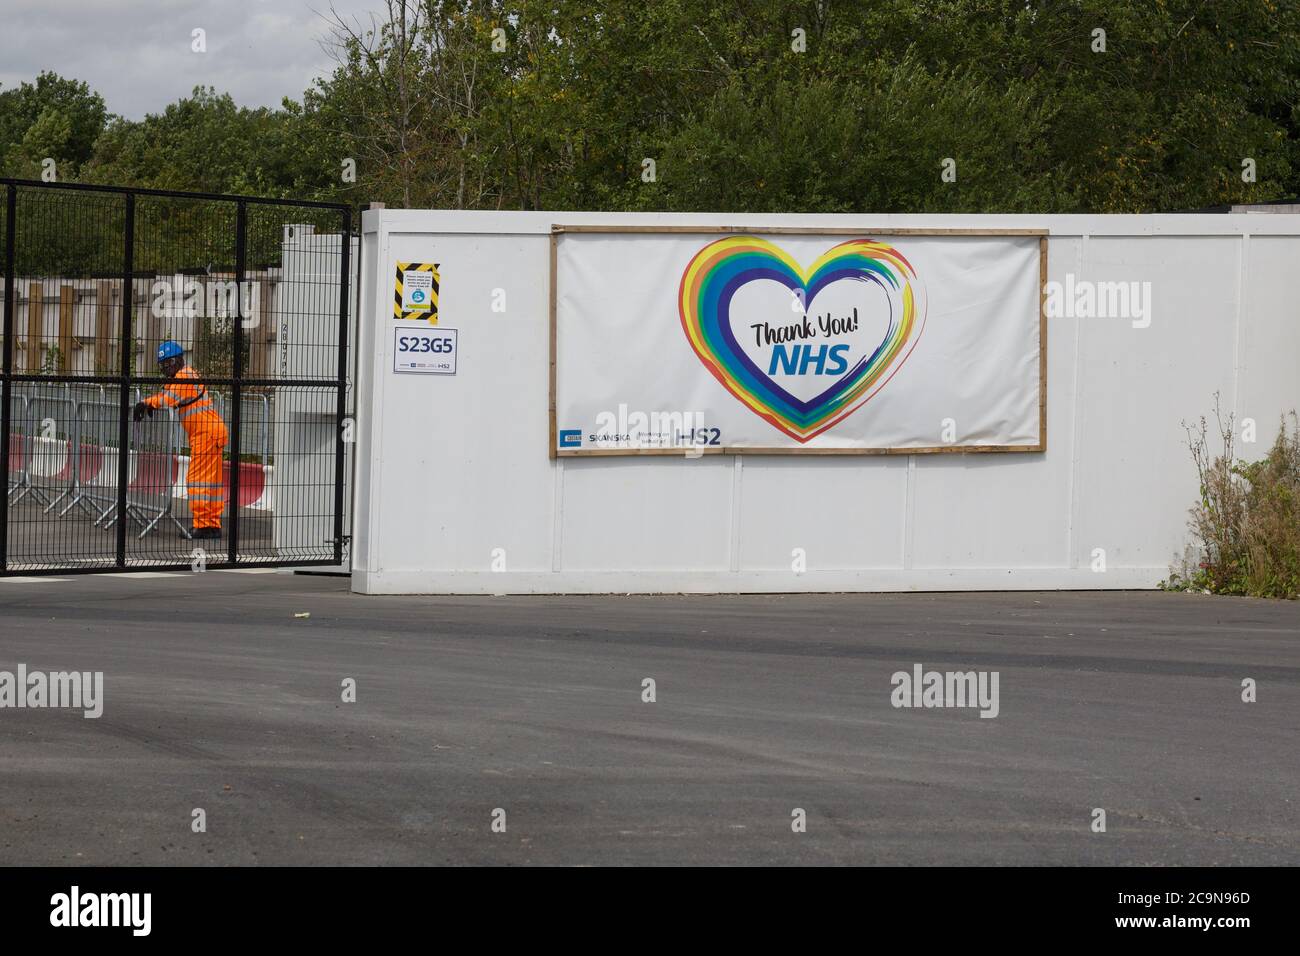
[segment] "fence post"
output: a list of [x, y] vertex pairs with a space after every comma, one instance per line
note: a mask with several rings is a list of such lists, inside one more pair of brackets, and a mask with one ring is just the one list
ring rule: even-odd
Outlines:
[[133, 342], [133, 317], [134, 287], [133, 282], [134, 260], [135, 193], [127, 193], [125, 198], [124, 229], [122, 314], [121, 328], [118, 437], [119, 445], [116, 514], [116, 566], [125, 568], [127, 517], [127, 487], [129, 480], [129, 420], [132, 407], [128, 404], [134, 357]]
[[241, 201], [237, 205], [236, 228], [236, 314], [233, 327], [231, 434], [230, 494], [229, 517], [229, 547], [228, 560], [233, 566], [237, 561], [239, 538], [239, 507], [242, 391], [241, 382], [244, 372], [243, 366], [244, 288], [246, 269], [247, 210], [245, 202]]
[[4, 498], [0, 502], [0, 572], [7, 570], [8, 560], [7, 546], [9, 501], [8, 487], [11, 423], [11, 381], [14, 323], [13, 319], [15, 290], [16, 186], [10, 184], [7, 189], [6, 199], [3, 322], [3, 349], [0, 358], [0, 471], [4, 474], [6, 482]]
[[108, 280], [99, 280], [96, 285], [96, 314], [93, 374], [98, 375], [109, 374], [111, 359], [111, 333], [112, 323], [111, 316], [112, 282]]
[[72, 352], [74, 348], [74, 326], [76, 291], [73, 285], [61, 284], [59, 296], [58, 360], [57, 365], [57, 374], [64, 375], [68, 374], [72, 368]]
[[44, 362], [44, 281], [31, 281], [29, 285], [25, 350], [25, 363], [28, 374], [42, 374]]
[[344, 422], [347, 411], [346, 399], [347, 377], [349, 286], [350, 274], [351, 211], [349, 207], [342, 211], [338, 342], [335, 473], [334, 528], [333, 533], [335, 562], [342, 563], [345, 462]]

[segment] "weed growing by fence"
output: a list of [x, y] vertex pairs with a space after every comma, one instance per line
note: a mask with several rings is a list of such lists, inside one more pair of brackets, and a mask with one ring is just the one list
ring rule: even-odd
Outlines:
[[1300, 424], [1294, 411], [1281, 417], [1278, 435], [1267, 456], [1253, 463], [1235, 459], [1235, 419], [1230, 413], [1225, 421], [1215, 396], [1215, 420], [1224, 451], [1216, 457], [1209, 448], [1207, 418], [1201, 417], [1197, 425], [1185, 424], [1188, 447], [1198, 472], [1200, 500], [1190, 511], [1189, 526], [1196, 542], [1172, 573], [1163, 586], [1172, 590], [1199, 590], [1213, 593], [1295, 599], [1300, 596]]

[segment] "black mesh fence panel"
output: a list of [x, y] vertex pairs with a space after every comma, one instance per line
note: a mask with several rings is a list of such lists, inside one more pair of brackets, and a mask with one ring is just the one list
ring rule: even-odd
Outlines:
[[[0, 328], [0, 452], [7, 477], [6, 497], [0, 505], [0, 574], [254, 565], [337, 564], [346, 555], [344, 419], [347, 415], [351, 213], [339, 205], [0, 180], [0, 260], [3, 264], [3, 324]], [[159, 363], [160, 351], [180, 353], [168, 364]]]

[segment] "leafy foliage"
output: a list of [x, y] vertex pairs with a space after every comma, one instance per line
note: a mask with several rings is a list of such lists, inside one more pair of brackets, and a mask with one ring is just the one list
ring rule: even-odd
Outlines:
[[[241, 108], [226, 95], [205, 88], [138, 122], [112, 117], [86, 85], [48, 73], [0, 94], [0, 170], [30, 177], [43, 156], [57, 159], [60, 179], [430, 207], [911, 212], [1163, 212], [1300, 195], [1300, 5], [1279, 0], [1211, 4], [1198, 0], [752, 0], [568, 0], [385, 0], [384, 14], [366, 23], [338, 21], [334, 41], [337, 69], [278, 110]], [[1242, 161], [1254, 159], [1258, 182], [1242, 181]], [[956, 160], [956, 182], [942, 181], [942, 162]], [[641, 178], [645, 158], [656, 163], [653, 182]], [[347, 160], [355, 161], [355, 182], [344, 177]]]
[[73, 177], [91, 158], [96, 140], [104, 128], [108, 114], [102, 98], [89, 90], [85, 83], [63, 78], [52, 72], [42, 72], [33, 83], [22, 83], [16, 88], [0, 92], [0, 168], [8, 175], [31, 178], [40, 175], [42, 158], [51, 157], [61, 163], [67, 179]]

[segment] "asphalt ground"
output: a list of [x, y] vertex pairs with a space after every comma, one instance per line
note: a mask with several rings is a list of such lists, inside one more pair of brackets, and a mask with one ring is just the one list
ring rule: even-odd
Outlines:
[[[0, 670], [104, 671], [103, 716], [92, 720], [71, 709], [0, 709], [0, 864], [937, 864], [1195, 865], [1300, 864], [1300, 604], [1165, 593], [1045, 593], [680, 597], [375, 597], [350, 594], [346, 579], [273, 573], [215, 572], [0, 580]], [[998, 672], [999, 714], [990, 720], [970, 708], [894, 708], [891, 674], [928, 669]], [[1257, 702], [1242, 702], [1242, 680], [1256, 681]], [[204, 810], [207, 832], [193, 832], [194, 809]], [[806, 832], [793, 832], [795, 808], [806, 812]], [[1106, 810], [1106, 832], [1093, 832], [1096, 808]], [[342, 701], [344, 680], [355, 680], [355, 702]], [[654, 680], [655, 702], [643, 701], [645, 679]]]
[[[42, 488], [44, 499], [31, 492], [10, 507], [7, 546], [10, 567], [19, 570], [46, 569], [71, 566], [110, 567], [116, 563], [117, 526], [98, 522], [112, 499], [101, 496], [68, 509], [71, 493], [60, 499], [63, 489]], [[210, 555], [210, 564], [223, 560], [230, 541], [226, 536], [216, 543], [192, 540], [180, 532], [193, 526], [186, 501], [173, 499], [170, 512], [142, 537], [143, 527], [135, 518], [127, 522], [126, 555], [127, 564], [173, 564], [188, 571], [195, 547], [201, 544]], [[275, 560], [280, 556], [273, 543], [271, 517], [266, 513], [241, 507], [239, 552], [245, 560]], [[222, 518], [222, 528], [229, 533], [230, 517], [228, 507]], [[322, 558], [329, 555], [323, 543], [314, 549]], [[149, 506], [161, 509], [162, 499], [154, 499]], [[158, 512], [150, 511], [149, 520]]]

